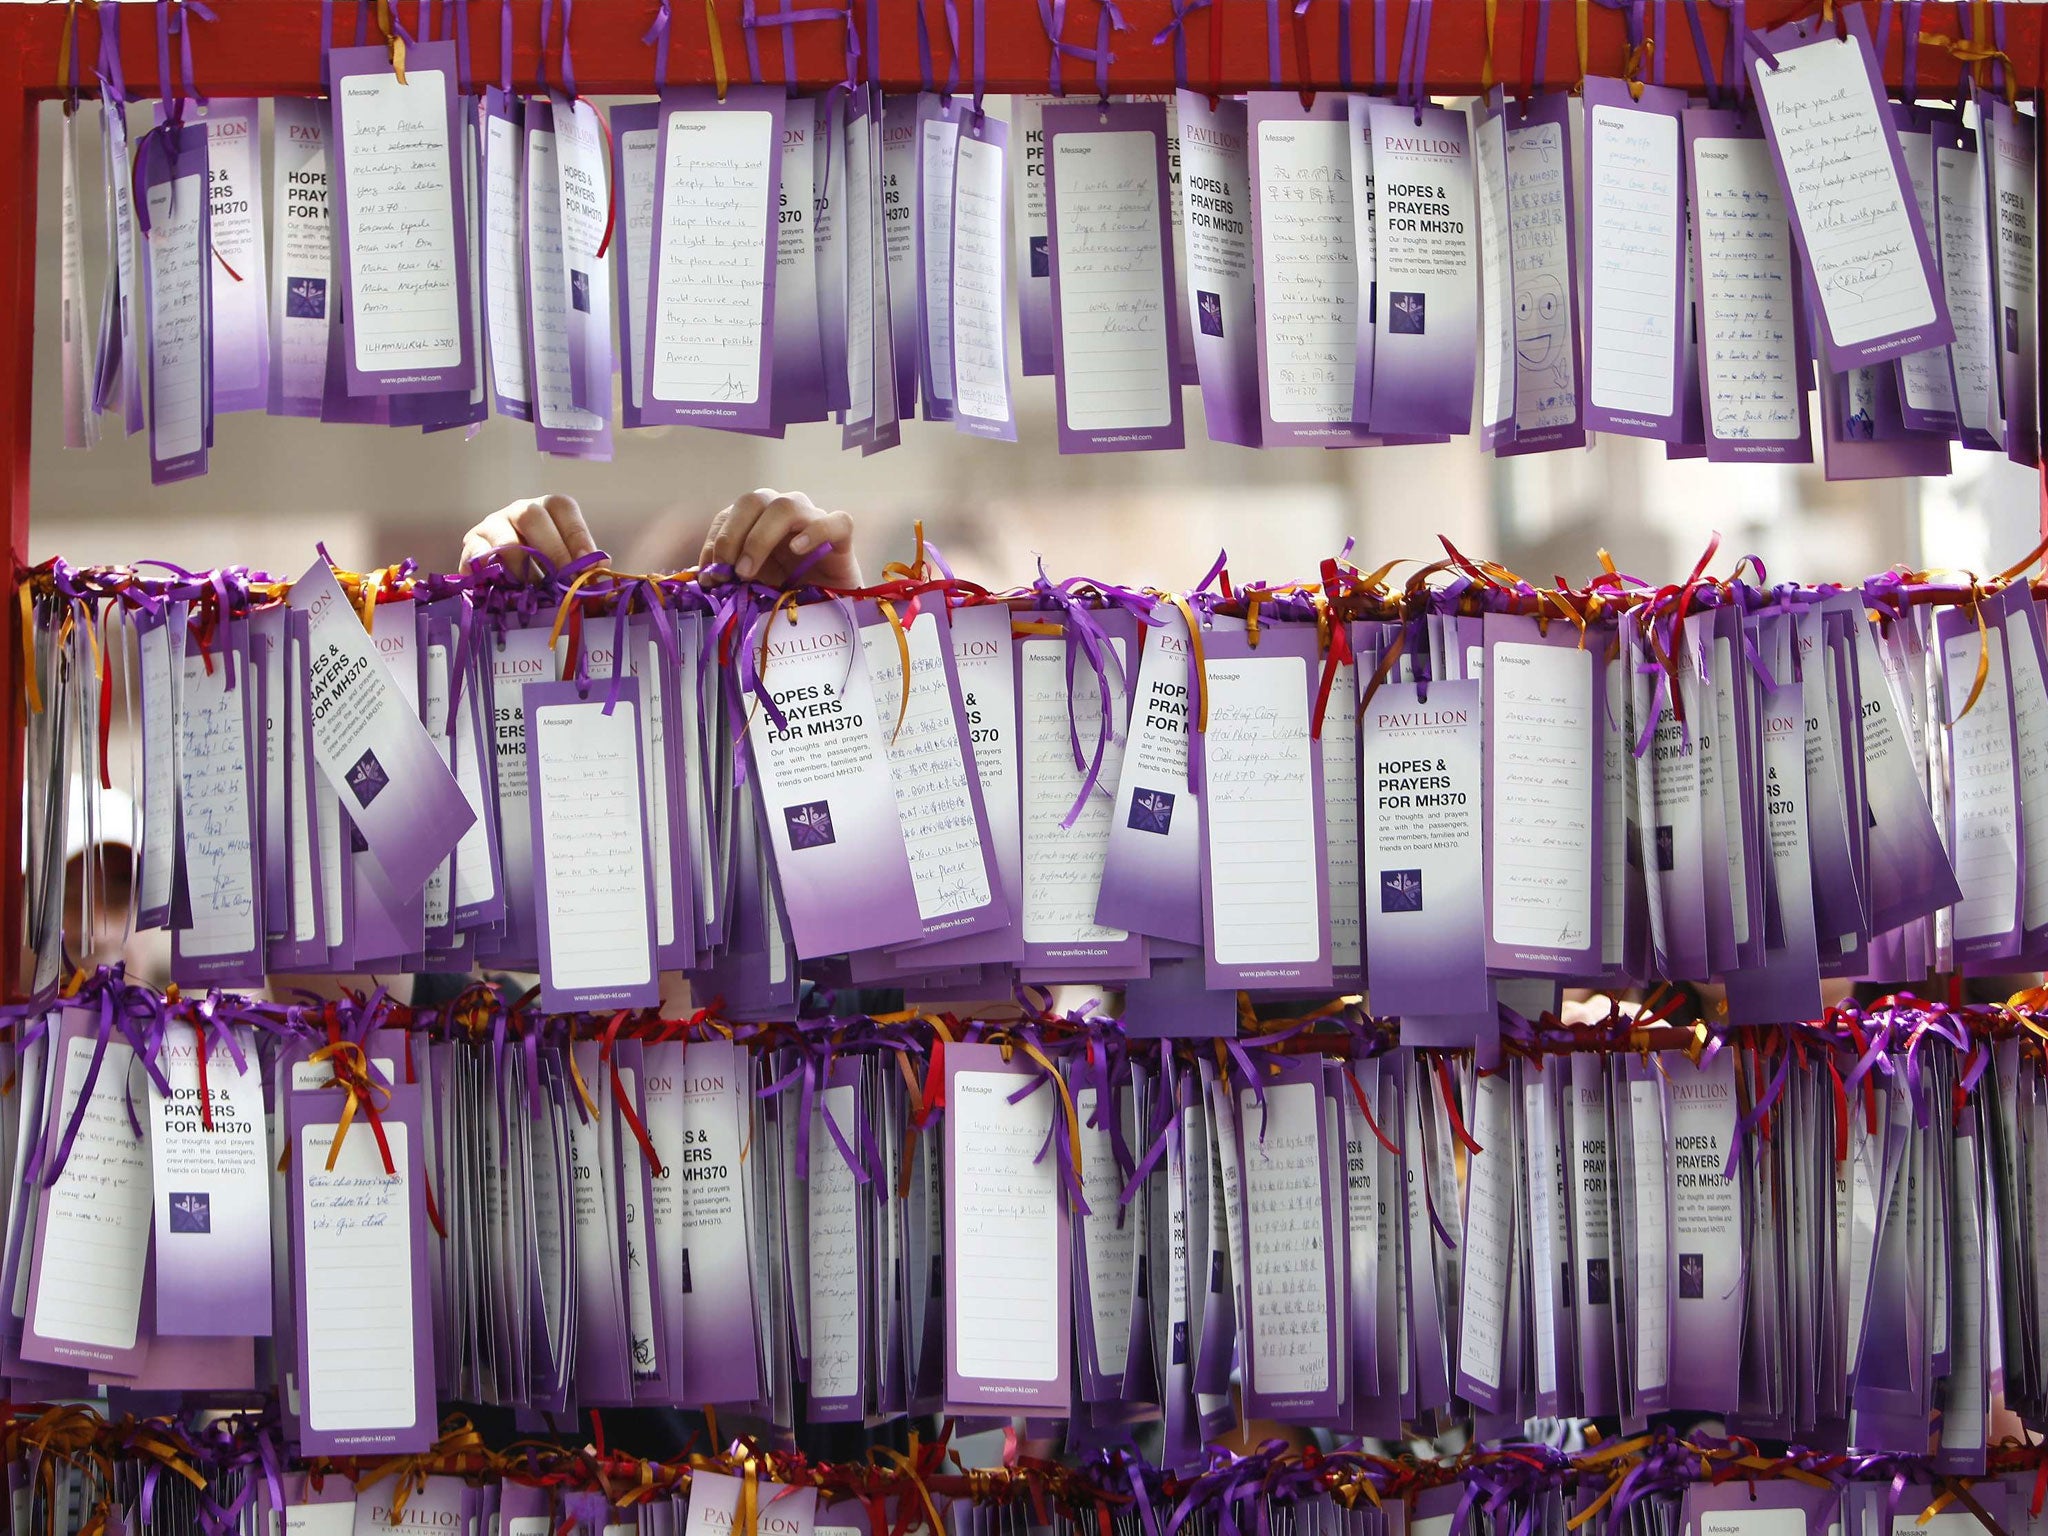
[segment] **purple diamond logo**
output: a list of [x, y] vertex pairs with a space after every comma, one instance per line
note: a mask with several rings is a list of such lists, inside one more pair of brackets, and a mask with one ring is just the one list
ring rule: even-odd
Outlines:
[[1127, 822], [1128, 827], [1134, 830], [1160, 835], [1169, 834], [1175, 800], [1175, 795], [1164, 791], [1141, 789], [1134, 794]]
[[1418, 912], [1423, 911], [1423, 891], [1420, 869], [1382, 870], [1380, 885], [1381, 909], [1383, 913]]
[[325, 278], [303, 277], [292, 280], [287, 289], [286, 318], [320, 320], [326, 318], [326, 292], [327, 282]]
[[1610, 1304], [1611, 1297], [1609, 1259], [1588, 1259], [1586, 1294], [1587, 1305], [1602, 1306]]
[[1035, 277], [1050, 277], [1050, 266], [1048, 236], [1030, 236], [1029, 245], [1030, 276]]
[[204, 1192], [171, 1194], [169, 1203], [170, 1231], [174, 1233], [210, 1234], [210, 1195]]
[[1675, 849], [1673, 828], [1668, 825], [1660, 825], [1655, 828], [1656, 854], [1656, 867], [1659, 872], [1672, 872], [1675, 867]]
[[571, 268], [570, 275], [572, 307], [578, 312], [589, 313], [591, 308], [590, 276], [587, 272]]
[[1389, 329], [1392, 334], [1421, 335], [1425, 333], [1426, 295], [1420, 292], [1392, 292], [1390, 296]]
[[2006, 305], [2003, 310], [2004, 350], [2011, 354], [2020, 350], [2018, 317], [2016, 308]]
[[1224, 334], [1220, 295], [1213, 292], [1197, 290], [1198, 314], [1200, 329], [1203, 334], [1221, 338]]
[[388, 783], [388, 777], [373, 751], [366, 751], [348, 771], [347, 778], [348, 784], [361, 806], [368, 807]]
[[1702, 1253], [1687, 1252], [1679, 1254], [1679, 1299], [1702, 1299], [1704, 1294], [1704, 1257]]
[[831, 813], [827, 801], [818, 801], [784, 807], [784, 813], [792, 851], [831, 845], [835, 842]]

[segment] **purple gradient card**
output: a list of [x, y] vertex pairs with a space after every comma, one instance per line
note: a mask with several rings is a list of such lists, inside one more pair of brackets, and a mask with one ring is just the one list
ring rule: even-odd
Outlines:
[[[1813, 20], [1791, 23], [1745, 40], [1744, 55], [1812, 291], [1829, 370], [1838, 373], [1947, 344], [1955, 338], [1941, 283], [1891, 120], [1885, 89], [1861, 5], [1845, 6], [1840, 31]], [[1873, 153], [1845, 157], [1844, 143], [1866, 145]]]
[[142, 186], [137, 213], [145, 228], [143, 259], [149, 386], [149, 435], [152, 484], [165, 484], [206, 474], [213, 427], [211, 288], [206, 276], [210, 238], [209, 159], [205, 125], [192, 123], [167, 127], [143, 140], [137, 150]]
[[272, 197], [270, 347], [267, 407], [272, 415], [319, 417], [326, 368], [329, 286], [332, 275], [332, 206], [325, 103], [314, 98], [280, 97], [274, 100]]
[[1065, 1415], [1071, 1401], [1069, 1215], [1054, 1159], [1037, 1155], [1060, 1121], [1059, 1092], [1048, 1073], [1021, 1058], [1007, 1061], [999, 1046], [955, 1045], [946, 1051], [945, 1181], [946, 1353], [945, 1412]]
[[578, 370], [588, 366], [577, 361], [573, 320], [580, 297], [586, 311], [592, 300], [588, 279], [580, 295], [565, 250], [562, 185], [565, 161], [553, 105], [536, 97], [524, 106], [525, 154], [524, 253], [526, 318], [536, 443], [542, 451], [569, 457], [609, 459], [612, 449], [610, 413], [580, 408], [576, 402]]
[[654, 903], [645, 810], [647, 794], [640, 756], [641, 679], [628, 677], [601, 683], [528, 683], [522, 691], [526, 723], [526, 760], [543, 1006], [548, 1013], [653, 1006], [661, 999], [654, 954]]
[[359, 618], [324, 560], [317, 560], [292, 588], [291, 607], [308, 615], [312, 747], [322, 775], [358, 826], [392, 893], [416, 893], [475, 820], [465, 796], [413, 708], [398, 691], [375, 652]]
[[[1203, 940], [1201, 829], [1206, 796], [1198, 794], [1190, 763], [1195, 703], [1201, 692], [1201, 677], [1186, 619], [1170, 607], [1162, 607], [1164, 623], [1141, 629], [1131, 724], [1110, 817], [1094, 917], [1099, 924], [1198, 946]], [[1226, 619], [1220, 624], [1242, 630], [1242, 622]]]
[[465, 145], [456, 91], [459, 67], [453, 43], [419, 43], [408, 49], [404, 83], [399, 81], [383, 46], [337, 49], [329, 55], [337, 243], [349, 320], [345, 366], [351, 395], [469, 391], [475, 382], [476, 340], [470, 327], [468, 237], [462, 170]]
[[618, 360], [621, 380], [620, 424], [630, 429], [644, 425], [643, 410], [647, 395], [646, 344], [652, 283], [655, 206], [659, 176], [660, 103], [638, 102], [616, 104], [609, 113], [611, 180], [615, 201], [614, 230]]
[[1491, 614], [1485, 618], [1485, 834], [1487, 965], [1499, 973], [1587, 977], [1601, 969], [1601, 835], [1600, 711], [1605, 703], [1594, 654], [1571, 625], [1540, 626], [1533, 618]]
[[746, 732], [767, 834], [798, 953], [802, 957], [853, 952], [923, 936], [915, 884], [881, 733], [875, 728], [880, 706], [869, 678], [853, 616], [844, 604], [820, 601], [762, 619], [744, 641], [750, 653], [761, 656], [762, 683], [775, 708], [752, 707]]
[[1682, 91], [1650, 86], [1636, 100], [1628, 83], [1617, 79], [1590, 78], [1585, 82], [1586, 142], [1583, 183], [1587, 190], [1586, 309], [1588, 428], [1672, 441], [1680, 435], [1686, 236], [1685, 179], [1680, 127], [1687, 100]]
[[1016, 441], [1015, 407], [1008, 372], [1008, 308], [1005, 295], [1008, 240], [1005, 162], [1009, 154], [1008, 126], [999, 119], [969, 111], [959, 121], [950, 207], [950, 292], [948, 356], [956, 431], [997, 440]]
[[426, 1450], [436, 1435], [420, 1087], [398, 1083], [382, 1097], [374, 1121], [359, 1113], [342, 1133], [343, 1090], [292, 1091], [287, 1098], [297, 1354], [301, 1399], [301, 1454], [405, 1454]]
[[216, 411], [263, 410], [267, 400], [270, 357], [258, 101], [254, 98], [213, 98], [187, 107], [188, 117], [206, 131], [209, 204], [211, 347]]
[[1683, 115], [1691, 211], [1700, 338], [1697, 355], [1708, 460], [1716, 462], [1811, 462], [1807, 396], [1798, 343], [1800, 314], [1796, 256], [1779, 185], [1761, 128], [1749, 113], [1690, 107]]
[[1257, 637], [1217, 629], [1204, 638], [1208, 726], [1194, 741], [1202, 763], [1202, 886], [1208, 986], [1212, 989], [1327, 991], [1331, 985], [1328, 850], [1322, 788], [1322, 743], [1310, 729], [1320, 662], [1315, 625], [1264, 626]]
[[1205, 429], [1210, 440], [1254, 447], [1260, 443], [1258, 419], [1259, 355], [1253, 298], [1254, 253], [1247, 111], [1245, 103], [1222, 97], [1213, 104], [1200, 92], [1182, 91], [1177, 96], [1182, 164], [1183, 301], [1191, 310], [1190, 347], [1201, 387]]
[[1361, 356], [1369, 369], [1372, 356], [1359, 350], [1357, 314], [1371, 293], [1360, 291], [1361, 273], [1372, 269], [1358, 259], [1348, 98], [1343, 93], [1322, 93], [1306, 106], [1297, 92], [1254, 92], [1249, 99], [1246, 136], [1257, 298], [1255, 309], [1261, 440], [1265, 445], [1344, 446], [1365, 440], [1364, 428], [1354, 423], [1354, 383]]
[[481, 171], [479, 178], [480, 227], [476, 235], [483, 245], [483, 295], [493, 412], [522, 421], [533, 420], [530, 343], [526, 323], [523, 235], [525, 227], [523, 102], [493, 87], [482, 95]]
[[1044, 108], [1049, 257], [1054, 314], [1059, 444], [1063, 453], [1182, 447], [1184, 437], [1179, 378], [1179, 336], [1173, 301], [1166, 115], [1164, 105], [1123, 103], [1097, 106], [1059, 105]]
[[755, 431], [774, 425], [773, 380], [777, 209], [786, 96], [781, 87], [741, 86], [728, 91], [723, 104], [709, 88], [665, 91], [662, 99], [645, 344], [647, 395], [641, 409], [645, 424], [689, 423]]
[[1583, 446], [1585, 441], [1583, 348], [1581, 338], [1577, 248], [1580, 237], [1570, 143], [1571, 96], [1552, 91], [1507, 108], [1505, 123], [1508, 211], [1513, 227], [1513, 266], [1515, 402], [1513, 437], [1496, 448], [1496, 454], [1509, 455]]
[[1462, 112], [1431, 106], [1416, 108], [1375, 98], [1369, 107], [1374, 185], [1375, 253], [1375, 326], [1371, 425], [1375, 435], [1469, 433], [1478, 346], [1478, 250], [1474, 178], [1467, 120]]
[[2037, 307], [2038, 117], [2027, 115], [1985, 91], [1978, 96], [1991, 249], [1993, 341], [1998, 365], [1998, 412], [2004, 420], [2003, 447], [2011, 461], [2033, 467], [2038, 455]]

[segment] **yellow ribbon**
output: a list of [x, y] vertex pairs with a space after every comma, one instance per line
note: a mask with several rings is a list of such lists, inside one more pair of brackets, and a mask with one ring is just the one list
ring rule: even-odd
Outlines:
[[1495, 82], [1495, 40], [1498, 0], [1485, 0], [1485, 35], [1482, 68], [1482, 96], [1489, 94]]
[[25, 581], [18, 589], [22, 640], [21, 651], [24, 685], [30, 710], [38, 714], [43, 712], [43, 702], [37, 677], [32, 587]]
[[1588, 73], [1590, 52], [1590, 0], [1576, 0], [1575, 17], [1575, 30], [1578, 64], [1581, 88]]
[[389, 1090], [374, 1082], [368, 1075], [367, 1061], [360, 1045], [352, 1041], [331, 1041], [308, 1056], [309, 1063], [330, 1062], [335, 1075], [333, 1082], [324, 1086], [339, 1086], [345, 1090], [346, 1097], [325, 1164], [326, 1170], [331, 1172], [335, 1167], [347, 1133], [359, 1108], [366, 1106], [368, 1093], [379, 1092], [388, 1098]]
[[597, 1105], [583, 1079], [576, 1061], [574, 1048], [572, 1041], [569, 1048], [563, 1052], [573, 1087], [588, 1116], [592, 1121], [596, 1121], [599, 1113]]
[[717, 98], [721, 103], [725, 100], [729, 82], [721, 31], [714, 0], [705, 0], [705, 11]]
[[[579, 592], [590, 579], [602, 572], [610, 574], [602, 564], [587, 569], [574, 578], [564, 593], [549, 634], [549, 649], [553, 649], [564, 628], [572, 606]], [[615, 665], [619, 664], [619, 659], [615, 659]]]
[[1208, 718], [1208, 697], [1205, 658], [1201, 627], [1190, 605], [1184, 597], [1178, 594], [1162, 592], [1158, 595], [1178, 612], [1183, 619], [1189, 633], [1196, 683], [1195, 714], [1195, 729], [1198, 734], [1206, 733]]
[[1988, 678], [1989, 662], [1988, 629], [1981, 612], [1981, 591], [1977, 582], [1973, 580], [1967, 605], [1977, 628], [1980, 647], [1971, 691], [1961, 711], [1946, 725], [1952, 730], [1974, 707]]
[[401, 85], [407, 84], [405, 68], [406, 46], [402, 31], [393, 26], [389, 0], [378, 0], [377, 9], [378, 23], [390, 53], [397, 82]]
[[896, 643], [901, 671], [898, 715], [889, 741], [893, 747], [907, 716], [908, 697], [911, 686], [911, 663], [906, 631], [893, 603], [885, 598], [877, 601], [878, 610], [889, 623]]

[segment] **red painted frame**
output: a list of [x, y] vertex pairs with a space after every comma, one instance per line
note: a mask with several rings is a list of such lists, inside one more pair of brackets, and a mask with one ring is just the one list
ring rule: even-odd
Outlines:
[[[89, 63], [108, 19], [120, 25], [127, 86], [136, 96], [158, 95], [155, 5], [0, 4], [0, 306], [17, 318], [0, 332], [0, 449], [11, 462], [0, 478], [0, 521], [6, 529], [9, 590], [26, 566], [33, 369], [39, 105], [62, 95], [66, 26], [78, 28], [78, 54]], [[1413, 0], [1301, 0], [1307, 13], [1296, 18], [1294, 0], [1219, 0], [1187, 16], [1186, 82], [1177, 81], [1172, 38], [1176, 0], [1120, 0], [1124, 30], [1114, 35], [1108, 84], [1118, 92], [1163, 92], [1181, 82], [1208, 89], [1339, 88], [1340, 9], [1350, 17], [1351, 84], [1374, 86], [1373, 45], [1376, 12], [1384, 15], [1390, 65], [1397, 60]], [[849, 17], [878, 40], [862, 71], [892, 91], [921, 86], [916, 24], [922, 11], [941, 81], [952, 61], [945, 12], [957, 15], [963, 83], [972, 86], [977, 24], [985, 22], [986, 89], [999, 93], [1046, 90], [1052, 48], [1034, 0], [846, 0]], [[198, 88], [218, 95], [312, 95], [319, 91], [320, 0], [211, 0], [217, 21], [193, 23]], [[1471, 93], [1487, 75], [1516, 86], [1530, 79], [1539, 0], [1435, 0], [1423, 75], [1433, 94]], [[652, 90], [653, 53], [642, 39], [657, 9], [651, 0], [587, 0], [573, 24], [577, 84], [591, 94], [646, 94]], [[674, 0], [668, 75], [676, 84], [713, 82], [712, 20], [734, 79], [748, 75], [742, 0]], [[1576, 29], [1583, 13], [1590, 73], [1620, 74], [1629, 53], [1623, 11], [1581, 0], [1553, 0], [1541, 75], [1554, 84], [1580, 76]], [[10, 729], [0, 761], [0, 870], [20, 870], [23, 732], [19, 626], [0, 622], [0, 688]], [[481, 77], [496, 74], [501, 4], [512, 8], [514, 86], [538, 85], [542, 0], [469, 0], [471, 59]], [[844, 78], [845, 23], [830, 20], [794, 25], [795, 85], [817, 89]], [[2021, 90], [2039, 88], [2048, 33], [2048, 5], [2001, 4], [2006, 50]], [[1668, 84], [1698, 88], [1706, 82], [1683, 8], [1660, 0], [1647, 13], [1668, 28], [1654, 50]], [[1092, 49], [1101, 16], [1100, 0], [1074, 0], [1064, 8], [1063, 44]], [[1918, 80], [1925, 95], [1953, 90], [1960, 68], [1943, 48], [1921, 45]], [[1701, 0], [1697, 8], [1716, 72], [1725, 54], [1729, 17], [1720, 5]], [[1748, 0], [1748, 24], [1765, 27], [1816, 8], [1800, 0]], [[1922, 33], [1959, 38], [1962, 4], [1928, 3], [1921, 13]], [[0, 934], [22, 934], [24, 885], [17, 877], [0, 885]], [[784, 84], [782, 29], [768, 25], [758, 33], [764, 78]], [[1093, 62], [1067, 58], [1064, 87], [1085, 96], [1097, 86]], [[1889, 81], [1901, 81], [1903, 6], [1884, 63]], [[21, 945], [6, 943], [5, 994], [15, 996]], [[814, 0], [756, 1], [764, 21], [784, 9], [815, 9]], [[348, 37], [353, 37], [354, 7], [342, 5]]]

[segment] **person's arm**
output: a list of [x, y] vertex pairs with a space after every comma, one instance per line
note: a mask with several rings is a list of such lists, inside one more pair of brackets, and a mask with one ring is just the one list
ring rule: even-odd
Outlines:
[[[780, 587], [800, 570], [807, 582], [841, 589], [863, 586], [862, 572], [853, 551], [854, 523], [848, 512], [823, 510], [801, 493], [785, 493], [765, 488], [743, 494], [714, 517], [698, 555], [698, 566], [729, 566], [739, 578]], [[499, 549], [522, 545], [534, 549], [558, 567], [596, 550], [597, 542], [575, 499], [561, 495], [550, 495], [512, 503], [489, 515], [466, 532], [462, 547], [463, 565]], [[506, 562], [514, 570], [524, 569], [525, 557], [515, 552]], [[678, 549], [675, 561], [679, 567], [688, 556]], [[820, 557], [814, 553], [826, 543], [832, 547]]]

